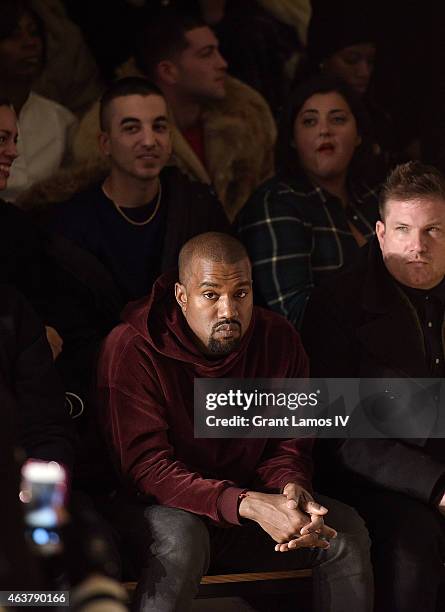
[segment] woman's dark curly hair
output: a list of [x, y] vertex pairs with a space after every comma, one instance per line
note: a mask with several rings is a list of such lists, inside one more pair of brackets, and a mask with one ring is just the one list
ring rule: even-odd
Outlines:
[[276, 173], [292, 177], [305, 175], [294, 142], [294, 124], [297, 116], [307, 99], [316, 94], [335, 92], [342, 96], [347, 103], [356, 121], [358, 132], [361, 138], [361, 143], [356, 149], [349, 168], [348, 177], [357, 178], [367, 173], [373, 158], [368, 115], [361, 101], [342, 80], [324, 75], [317, 75], [301, 83], [291, 94], [288, 105], [283, 111], [278, 131], [278, 135], [275, 152]]

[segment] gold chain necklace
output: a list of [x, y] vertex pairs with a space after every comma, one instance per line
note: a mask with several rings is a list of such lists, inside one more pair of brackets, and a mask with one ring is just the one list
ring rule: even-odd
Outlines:
[[128, 217], [116, 203], [111, 196], [107, 190], [105, 186], [105, 181], [102, 185], [102, 190], [105, 195], [113, 204], [119, 214], [129, 223], [136, 226], [142, 226], [146, 225], [151, 222], [157, 213], [161, 202], [162, 193], [162, 189], [161, 182], [158, 180], [159, 187], [157, 200], [154, 211], [152, 213], [149, 218], [141, 222], [135, 221]]

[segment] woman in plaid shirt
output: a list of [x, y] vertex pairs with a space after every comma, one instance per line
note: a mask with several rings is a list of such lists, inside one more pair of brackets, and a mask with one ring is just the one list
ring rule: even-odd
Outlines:
[[378, 219], [378, 190], [370, 187], [364, 179], [371, 175], [371, 158], [366, 115], [359, 101], [343, 82], [328, 77], [318, 76], [302, 84], [294, 93], [281, 123], [276, 150], [277, 175], [261, 186], [253, 195], [239, 215], [237, 222], [240, 236], [247, 248], [253, 265], [253, 277], [258, 299], [272, 309], [282, 314], [299, 328], [304, 313], [304, 309], [312, 288], [324, 279], [355, 259], [359, 248], [374, 234], [375, 223]]

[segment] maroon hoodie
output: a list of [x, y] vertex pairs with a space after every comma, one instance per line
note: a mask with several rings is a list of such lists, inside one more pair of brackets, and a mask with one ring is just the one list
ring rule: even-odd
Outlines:
[[311, 491], [311, 439], [195, 439], [193, 419], [194, 377], [260, 378], [308, 377], [308, 361], [297, 332], [283, 317], [255, 306], [251, 323], [238, 348], [227, 356], [210, 359], [200, 352], [191, 339], [186, 321], [174, 297], [174, 281], [171, 274], [160, 277], [154, 286], [149, 300], [130, 305], [124, 315], [124, 321], [105, 339], [98, 365], [98, 388], [99, 414], [119, 469], [126, 476], [130, 478], [141, 493], [155, 497], [157, 503], [208, 517], [219, 525], [238, 524], [238, 495], [247, 488], [277, 493], [287, 482], [296, 482]]

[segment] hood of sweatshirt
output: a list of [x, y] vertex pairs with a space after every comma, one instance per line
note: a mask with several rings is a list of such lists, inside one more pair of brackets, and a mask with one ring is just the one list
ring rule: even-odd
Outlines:
[[175, 298], [174, 286], [178, 278], [177, 269], [166, 273], [159, 277], [153, 286], [149, 299], [140, 300], [129, 304], [124, 310], [122, 319], [147, 341], [156, 352], [171, 359], [184, 362], [194, 367], [196, 377], [223, 377], [241, 360], [245, 358], [246, 351], [253, 334], [255, 326], [255, 306], [253, 310], [249, 326], [240, 343], [230, 354], [214, 358], [204, 354], [197, 346], [194, 340], [189, 326]]

